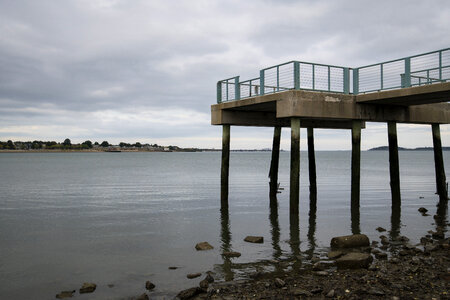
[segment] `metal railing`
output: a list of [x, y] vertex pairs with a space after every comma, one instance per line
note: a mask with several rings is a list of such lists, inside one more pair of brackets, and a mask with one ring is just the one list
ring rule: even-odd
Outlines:
[[444, 49], [380, 63], [356, 68], [328, 65], [297, 61], [291, 61], [260, 70], [260, 77], [242, 81], [238, 76], [218, 81], [217, 86], [217, 103], [242, 99], [289, 90], [300, 90], [323, 91], [336, 93], [357, 94], [375, 92], [385, 90], [396, 89], [450, 81], [450, 48]]

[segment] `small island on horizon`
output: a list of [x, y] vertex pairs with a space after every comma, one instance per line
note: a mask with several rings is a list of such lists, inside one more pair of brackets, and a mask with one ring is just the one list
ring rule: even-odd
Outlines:
[[[398, 150], [401, 151], [433, 151], [433, 147], [422, 147], [412, 148], [398, 147]], [[390, 147], [386, 146], [378, 146], [380, 147], [376, 147], [366, 150], [369, 151], [388, 151]], [[442, 147], [443, 152], [444, 151], [446, 151], [450, 150], [450, 147]]]

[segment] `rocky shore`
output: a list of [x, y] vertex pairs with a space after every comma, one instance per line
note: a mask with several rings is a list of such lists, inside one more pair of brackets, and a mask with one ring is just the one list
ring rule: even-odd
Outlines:
[[[248, 281], [213, 282], [182, 291], [178, 294], [177, 299], [222, 299], [226, 300], [237, 299], [393, 299], [450, 299], [449, 289], [450, 283], [450, 239], [444, 235], [449, 224], [445, 223], [422, 238], [419, 244], [411, 244], [406, 236], [388, 237], [380, 235], [380, 240], [371, 242], [363, 235], [344, 237], [340, 237], [341, 246], [336, 246], [336, 239], [331, 240], [331, 249], [326, 258], [314, 257], [311, 261], [305, 262], [299, 257], [298, 261], [291, 261], [290, 264], [302, 265], [298, 269], [285, 272], [261, 272], [253, 274], [253, 279]], [[273, 264], [282, 264], [287, 262], [273, 261]], [[384, 232], [383, 228], [378, 228], [377, 231]]]

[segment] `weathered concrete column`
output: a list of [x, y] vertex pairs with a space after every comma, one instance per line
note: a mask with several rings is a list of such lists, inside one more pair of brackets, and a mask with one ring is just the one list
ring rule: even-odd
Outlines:
[[221, 176], [221, 208], [228, 208], [228, 197], [229, 175], [229, 167], [230, 145], [230, 125], [223, 125], [222, 148], [222, 153]]
[[444, 165], [443, 157], [441, 140], [440, 133], [440, 128], [439, 124], [432, 124], [432, 132], [433, 138], [434, 154], [435, 166], [436, 182], [437, 192], [439, 195], [440, 201], [448, 201], [448, 193], [446, 183], [446, 179]]
[[360, 159], [361, 137], [361, 121], [357, 120], [352, 120], [352, 152], [351, 175], [351, 206], [352, 228], [352, 232], [355, 234], [359, 233], [359, 218], [360, 214], [359, 210], [360, 204]]
[[314, 133], [313, 128], [307, 128], [308, 150], [309, 173], [310, 191], [310, 202], [313, 202], [317, 200], [317, 193], [316, 172], [315, 154], [314, 145]]
[[276, 201], [276, 196], [278, 188], [278, 179], [279, 159], [280, 147], [281, 131], [281, 127], [276, 126], [274, 129], [273, 143], [272, 152], [271, 164], [269, 174], [270, 182], [269, 187], [270, 185], [270, 196], [271, 202], [274, 198]]
[[300, 155], [300, 118], [291, 118], [291, 151], [290, 174], [290, 215], [298, 215], [299, 211], [299, 189]]
[[398, 144], [397, 137], [397, 133], [396, 122], [390, 121], [386, 124], [388, 124], [388, 135], [389, 153], [390, 181], [392, 201], [392, 205], [400, 205], [401, 201], [400, 183], [399, 166]]

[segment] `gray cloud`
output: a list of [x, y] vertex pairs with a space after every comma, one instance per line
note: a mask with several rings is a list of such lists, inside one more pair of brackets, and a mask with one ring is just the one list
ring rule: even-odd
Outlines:
[[[351, 66], [377, 62], [442, 48], [449, 47], [450, 9], [446, 1], [261, 1], [125, 1], [118, 0], [24, 1], [4, 1], [0, 2], [0, 139], [55, 139], [67, 136], [75, 140], [83, 138], [128, 140], [132, 139], [162, 140], [175, 144], [178, 140], [186, 145], [220, 147], [220, 131], [209, 125], [209, 108], [215, 101], [215, 84], [217, 80], [237, 75], [247, 78], [256, 76], [261, 68], [293, 59]], [[237, 129], [243, 141], [239, 146], [244, 148], [245, 134], [256, 139], [248, 138], [248, 147], [266, 146], [270, 138], [270, 130], [250, 129]], [[324, 148], [340, 148], [338, 144], [324, 144]], [[375, 126], [372, 130], [380, 132], [385, 129]], [[444, 142], [447, 137], [445, 125], [443, 131]], [[411, 132], [422, 132], [410, 127]]]

